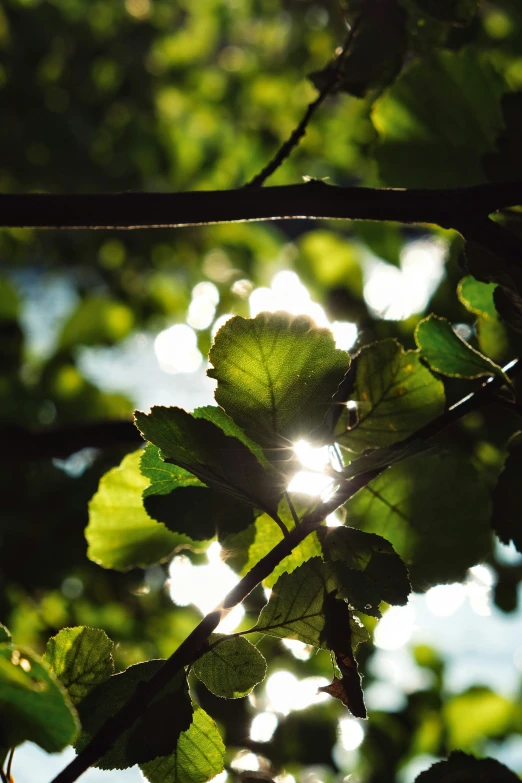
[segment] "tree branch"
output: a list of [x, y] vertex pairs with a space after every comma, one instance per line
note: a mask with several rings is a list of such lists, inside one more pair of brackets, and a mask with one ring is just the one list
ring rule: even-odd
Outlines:
[[303, 184], [264, 188], [248, 188], [224, 191], [199, 191], [183, 193], [140, 193], [57, 195], [49, 194], [0, 194], [0, 227], [69, 229], [73, 228], [106, 229], [165, 228], [263, 220], [322, 219], [393, 221], [404, 223], [430, 223], [460, 231], [468, 228], [480, 218], [507, 207], [522, 204], [522, 181], [489, 184], [453, 189], [383, 189], [332, 186], [318, 180]]
[[[304, 517], [300, 525], [292, 529], [289, 534], [252, 568], [228, 594], [220, 605], [205, 617], [151, 679], [141, 685], [123, 707], [107, 721], [85, 749], [54, 779], [51, 783], [72, 783], [107, 752], [113, 744], [145, 711], [150, 703], [168, 684], [182, 668], [190, 665], [207, 650], [207, 641], [210, 635], [229, 612], [246, 598], [302, 540], [319, 527], [323, 520], [341, 504], [345, 502], [387, 468], [385, 466], [342, 482], [332, 498]], [[415, 433], [408, 440], [431, 437], [462, 416], [483, 405], [503, 382], [495, 377], [488, 380], [476, 391], [454, 405], [443, 414]], [[504, 371], [512, 377], [522, 370], [522, 360], [516, 360], [505, 366]]]
[[286, 160], [305, 134], [309, 123], [316, 111], [322, 104], [326, 98], [334, 89], [338, 82], [342, 65], [359, 26], [361, 16], [354, 23], [349, 30], [342, 48], [335, 62], [331, 77], [323, 87], [314, 101], [309, 104], [301, 120], [289, 137], [282, 145], [271, 160], [245, 187], [260, 187], [282, 164]]

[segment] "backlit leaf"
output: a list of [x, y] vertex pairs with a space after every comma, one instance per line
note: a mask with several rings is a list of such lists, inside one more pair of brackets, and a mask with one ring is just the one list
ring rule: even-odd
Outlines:
[[[109, 750], [95, 765], [103, 769], [124, 769], [138, 763], [144, 763], [160, 756], [167, 756], [175, 749], [180, 734], [188, 729], [192, 720], [192, 707], [188, 693], [188, 689], [184, 672], [180, 672], [162, 692], [151, 702], [131, 728], [124, 732]], [[105, 722], [132, 697], [140, 683], [149, 680], [163, 664], [163, 660], [152, 660], [129, 667], [123, 672], [112, 676], [105, 682], [95, 688], [79, 705], [79, 713], [82, 726], [82, 731], [74, 746], [78, 753], [82, 751]]]
[[340, 595], [346, 599], [356, 609], [375, 616], [380, 616], [379, 605], [381, 601], [396, 605], [406, 605], [411, 590], [406, 567], [389, 542], [380, 536], [340, 525], [339, 527], [321, 528], [318, 532], [326, 560], [333, 562], [338, 583]]
[[159, 758], [141, 765], [141, 769], [146, 779], [153, 783], [205, 783], [216, 776], [223, 770], [225, 748], [214, 721], [202, 708], [196, 707], [194, 711], [192, 723], [188, 729], [180, 734], [175, 752], [164, 758]]
[[140, 460], [142, 453], [141, 449], [126, 456], [118, 467], [114, 468], [102, 477], [98, 490], [89, 504], [89, 523], [86, 529], [86, 537], [89, 545], [88, 554], [89, 558], [103, 567], [124, 570], [134, 567], [144, 567], [158, 562], [168, 557], [183, 539], [170, 531], [162, 524], [151, 519], [144, 509], [142, 495], [149, 483], [148, 479], [140, 472]]
[[34, 742], [49, 753], [61, 751], [74, 740], [79, 728], [78, 718], [65, 690], [58, 680], [49, 670], [40, 657], [28, 649], [7, 643], [0, 643], [0, 747], [14, 747], [25, 741]]
[[218, 381], [215, 397], [218, 402], [247, 435], [266, 448], [285, 447], [308, 436], [322, 421], [331, 403], [332, 397], [349, 366], [348, 353], [336, 349], [332, 334], [328, 330], [316, 327], [310, 318], [280, 312], [259, 314], [255, 319], [232, 318], [219, 331], [209, 356], [213, 367], [207, 374]]
[[504, 81], [487, 60], [475, 50], [469, 48], [458, 52], [442, 51], [414, 63], [376, 103], [371, 117], [380, 138], [375, 154], [383, 183], [396, 187], [445, 187], [471, 185], [487, 181], [482, 164], [482, 157], [495, 148], [496, 137], [502, 128], [501, 96], [505, 89]]
[[492, 283], [486, 283], [482, 282], [469, 275], [460, 280], [457, 291], [460, 300], [469, 311], [477, 315], [490, 319], [496, 320], [498, 316], [494, 302], [493, 295], [496, 285]]
[[501, 368], [473, 348], [454, 332], [448, 320], [434, 315], [430, 315], [419, 323], [415, 332], [415, 339], [420, 351], [422, 358], [426, 360], [432, 369], [446, 376], [471, 379], [483, 376], [496, 375], [505, 380], [505, 376]]
[[147, 443], [146, 447], [141, 453], [140, 467], [141, 473], [149, 479], [150, 484], [144, 488], [143, 497], [151, 495], [166, 495], [178, 488], [189, 487], [200, 487], [205, 486], [196, 476], [174, 464], [168, 462], [162, 459], [159, 448], [151, 443]]
[[391, 466], [345, 504], [349, 525], [386, 537], [407, 565], [413, 589], [424, 590], [435, 584], [459, 580], [464, 577], [467, 569], [486, 557], [491, 545], [489, 528], [490, 510], [489, 492], [464, 454], [442, 454], [429, 456], [421, 455]]
[[254, 645], [242, 637], [226, 638], [214, 633], [210, 638], [211, 649], [196, 661], [193, 667], [194, 672], [198, 677], [213, 694], [225, 698], [240, 698], [251, 692], [254, 686], [263, 680], [266, 674], [266, 662], [263, 656]]
[[355, 385], [354, 390], [350, 398], [351, 404], [356, 406], [357, 423], [347, 430], [350, 407], [341, 414], [336, 429], [336, 440], [343, 446], [355, 452], [362, 452], [367, 449], [385, 447], [404, 439], [444, 411], [444, 386], [422, 365], [418, 351], [405, 351], [394, 339], [387, 339], [373, 344], [363, 349], [357, 359]]
[[103, 630], [81, 626], [72, 628], [64, 628], [55, 636], [48, 640], [45, 654], [43, 659], [55, 675], [65, 687], [73, 704], [77, 704], [83, 700], [91, 690], [108, 679], [114, 673], [114, 662], [112, 656], [114, 644]]

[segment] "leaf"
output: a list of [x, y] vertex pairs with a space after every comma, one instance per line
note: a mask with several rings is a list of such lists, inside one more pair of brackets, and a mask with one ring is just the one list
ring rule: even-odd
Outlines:
[[223, 770], [225, 748], [214, 721], [201, 707], [195, 707], [192, 723], [188, 729], [180, 734], [175, 752], [165, 758], [159, 758], [141, 765], [141, 769], [146, 779], [153, 783], [205, 783], [213, 778]]
[[348, 368], [350, 359], [348, 353], [336, 349], [332, 334], [328, 330], [316, 327], [309, 317], [279, 313], [262, 313], [253, 319], [232, 318], [219, 331], [208, 357], [214, 368], [208, 371], [208, 376], [217, 380], [216, 400], [247, 435], [265, 448], [287, 447], [293, 443], [307, 437], [322, 421], [332, 401], [332, 397]]
[[261, 612], [255, 630], [280, 638], [298, 639], [304, 643], [323, 648], [323, 632], [325, 625], [325, 618], [323, 608], [324, 601], [329, 592], [336, 587], [329, 575], [320, 558], [315, 557], [309, 560], [289, 574], [285, 573], [281, 575], [274, 586], [268, 602]]
[[[124, 732], [114, 744], [95, 765], [103, 769], [122, 769], [149, 761], [159, 756], [167, 756], [175, 749], [180, 733], [188, 729], [192, 720], [192, 709], [184, 672], [180, 672], [149, 705], [130, 729]], [[82, 731], [74, 746], [78, 754], [83, 750], [106, 721], [120, 709], [134, 694], [140, 684], [150, 679], [163, 664], [163, 660], [152, 660], [131, 666], [121, 673], [114, 675], [93, 690], [79, 705], [79, 713], [82, 726]]]
[[407, 37], [406, 14], [397, 0], [367, 0], [357, 25], [351, 46], [339, 69], [338, 62], [334, 62], [321, 71], [310, 74], [310, 78], [315, 87], [321, 91], [337, 75], [335, 82], [335, 89], [359, 97], [365, 96], [369, 90], [386, 86], [394, 80], [401, 69], [407, 48]]
[[487, 180], [482, 165], [482, 157], [493, 150], [496, 138], [503, 125], [500, 101], [505, 88], [504, 81], [484, 56], [471, 47], [458, 52], [441, 51], [414, 63], [374, 105], [371, 119], [380, 137], [375, 154], [382, 183], [397, 187], [440, 188], [478, 184]]
[[506, 460], [493, 495], [493, 514], [492, 525], [495, 532], [499, 538], [504, 544], [508, 544], [512, 541], [518, 551], [522, 553], [522, 517], [520, 500], [522, 467], [522, 439], [519, 434], [510, 444], [510, 452]]
[[152, 483], [143, 491], [143, 504], [148, 514], [155, 520], [164, 524], [171, 531], [189, 536], [194, 541], [208, 540], [217, 533], [220, 538], [229, 534], [238, 532], [248, 527], [254, 520], [254, 513], [252, 507], [208, 488], [191, 473], [162, 459], [158, 448], [149, 442], [144, 450], [140, 465], [141, 472], [151, 479]]
[[203, 487], [205, 486], [196, 476], [174, 464], [165, 461], [161, 456], [159, 448], [151, 443], [147, 443], [145, 449], [141, 452], [140, 467], [141, 473], [150, 480], [149, 486], [146, 486], [143, 493], [144, 498], [150, 495], [166, 495], [178, 488], [191, 487]]
[[326, 646], [333, 651], [337, 665], [341, 674], [341, 678], [334, 676], [332, 683], [318, 689], [340, 700], [356, 718], [367, 718], [360, 677], [354, 654], [354, 648], [351, 629], [351, 614], [346, 603], [342, 600], [335, 598], [335, 593], [331, 593], [326, 597], [324, 606], [326, 619], [325, 640]]
[[491, 283], [483, 283], [468, 275], [461, 280], [458, 285], [457, 291], [459, 299], [466, 308], [466, 309], [475, 314], [491, 320], [498, 320], [498, 314], [494, 303], [493, 294], [497, 285]]
[[336, 440], [343, 446], [355, 452], [362, 452], [369, 448], [385, 447], [404, 439], [442, 413], [444, 408], [444, 391], [442, 383], [437, 379], [421, 364], [419, 353], [415, 351], [405, 351], [394, 339], [388, 339], [370, 345], [363, 349], [357, 359], [355, 387], [350, 399], [357, 407], [357, 424], [347, 430], [349, 407], [341, 415], [336, 430]]
[[65, 689], [49, 670], [40, 657], [28, 649], [3, 642], [0, 646], [0, 747], [14, 747], [25, 741], [34, 742], [49, 753], [61, 751], [75, 739], [79, 726], [77, 715], [68, 698]]
[[435, 18], [456, 25], [466, 25], [470, 24], [478, 9], [479, 4], [478, 0], [415, 0], [420, 9], [426, 12]]
[[250, 450], [261, 464], [266, 467], [270, 467], [270, 463], [266, 459], [263, 450], [260, 445], [247, 436], [243, 430], [225, 412], [222, 408], [215, 405], [204, 406], [196, 409], [192, 412], [195, 418], [202, 418], [215, 424], [227, 435], [238, 439]]
[[229, 437], [211, 421], [196, 418], [180, 408], [154, 406], [148, 415], [139, 411], [135, 412], [135, 420], [143, 436], [159, 447], [164, 457], [192, 473], [211, 488], [229, 494], [236, 500], [253, 505], [273, 515], [277, 514], [277, 501], [281, 491], [272, 472], [266, 471], [247, 447], [235, 437]]
[[447, 730], [447, 748], [452, 749], [458, 749], [471, 750], [487, 738], [500, 738], [509, 734], [516, 716], [516, 705], [504, 696], [482, 686], [474, 686], [446, 700], [443, 707], [443, 717]]
[[[249, 571], [283, 539], [283, 534], [279, 526], [267, 515], [263, 514], [256, 519], [251, 529], [251, 534], [241, 539], [237, 537], [230, 537], [222, 541], [226, 554], [230, 548], [232, 558], [240, 556], [242, 563], [237, 571], [243, 575]], [[309, 535], [294, 548], [274, 569], [269, 576], [263, 580], [263, 586], [272, 587], [282, 573], [291, 572], [305, 561], [313, 557], [320, 556], [322, 552], [316, 532]], [[282, 498], [278, 508], [278, 515], [289, 531], [294, 528], [294, 523], [286, 499]], [[298, 501], [294, 500], [298, 516], [302, 516], [302, 509]]]
[[520, 138], [522, 130], [522, 91], [505, 92], [501, 102], [503, 118], [503, 126], [496, 140], [494, 150], [484, 156], [483, 165], [489, 179], [496, 182], [509, 181], [522, 178], [522, 156], [520, 146]]
[[472, 379], [484, 376], [496, 375], [509, 383], [502, 369], [497, 365], [474, 349], [455, 333], [447, 319], [431, 315], [418, 323], [415, 333], [415, 339], [421, 353], [422, 358], [426, 360], [433, 370], [449, 377], [466, 378]]
[[266, 662], [263, 656], [254, 645], [242, 637], [227, 638], [217, 634], [213, 634], [210, 638], [211, 649], [194, 663], [193, 670], [197, 676], [214, 695], [225, 698], [238, 698], [246, 696], [260, 682], [266, 677]]
[[143, 507], [142, 494], [148, 484], [148, 480], [140, 472], [139, 466], [141, 453], [141, 449], [126, 456], [118, 467], [111, 470], [102, 477], [98, 490], [89, 503], [89, 523], [86, 529], [86, 537], [89, 545], [88, 557], [103, 567], [124, 570], [135, 567], [146, 567], [167, 558], [181, 541], [185, 540], [171, 532], [163, 525], [150, 518]]
[[434, 454], [442, 452], [441, 446], [432, 443], [428, 440], [422, 440], [420, 439], [409, 441], [403, 444], [399, 442], [388, 447], [377, 449], [373, 449], [363, 452], [360, 456], [353, 460], [339, 472], [347, 479], [353, 478], [362, 474], [386, 467], [418, 454]]
[[340, 527], [321, 528], [318, 532], [326, 561], [333, 561], [340, 594], [356, 609], [376, 617], [380, 616], [379, 605], [381, 601], [396, 605], [406, 605], [411, 590], [406, 567], [389, 542], [380, 536], [366, 533], [349, 527]]
[[463, 579], [467, 569], [487, 556], [491, 545], [489, 528], [490, 504], [488, 491], [465, 454], [447, 454], [415, 457], [392, 466], [372, 481], [345, 504], [349, 524], [367, 532], [384, 535], [407, 565], [413, 590], [420, 591], [436, 584]]
[[106, 681], [114, 673], [114, 663], [112, 655], [114, 644], [103, 630], [80, 626], [72, 628], [64, 628], [56, 635], [48, 640], [45, 654], [43, 659], [53, 673], [60, 681], [66, 689], [71, 700], [75, 705], [82, 701], [96, 686]]
[[422, 773], [415, 779], [415, 783], [518, 783], [520, 778], [502, 764], [492, 758], [477, 759], [460, 751], [454, 751], [447, 760], [438, 762]]

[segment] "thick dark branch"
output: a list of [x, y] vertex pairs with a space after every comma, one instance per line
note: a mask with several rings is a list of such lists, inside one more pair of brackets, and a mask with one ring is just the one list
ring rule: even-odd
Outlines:
[[459, 230], [461, 225], [467, 226], [495, 211], [522, 203], [522, 182], [481, 185], [457, 189], [427, 190], [380, 189], [332, 186], [322, 182], [313, 181], [305, 184], [265, 188], [249, 188], [225, 191], [200, 191], [184, 193], [141, 193], [58, 195], [44, 194], [0, 195], [0, 227], [116, 229], [176, 227], [247, 221], [303, 219], [327, 219], [393, 221], [405, 223], [429, 223]]
[[[322, 523], [326, 516], [368, 484], [387, 467], [383, 467], [343, 482], [329, 501], [322, 503], [318, 509], [305, 516], [300, 524], [296, 527], [246, 574], [244, 578], [233, 588], [218, 607], [206, 616], [152, 678], [137, 689], [129, 701], [105, 724], [87, 747], [56, 777], [52, 783], [72, 783], [103, 755], [113, 744], [145, 711], [150, 702], [162, 691], [181, 669], [193, 663], [206, 649], [206, 644], [210, 635], [233, 607], [242, 602], [257, 585], [262, 582], [293, 549]], [[462, 416], [486, 403], [502, 383], [498, 378], [488, 379], [476, 392], [469, 395], [408, 439], [431, 437]], [[505, 372], [512, 376], [522, 369], [522, 360], [517, 360], [504, 367]]]

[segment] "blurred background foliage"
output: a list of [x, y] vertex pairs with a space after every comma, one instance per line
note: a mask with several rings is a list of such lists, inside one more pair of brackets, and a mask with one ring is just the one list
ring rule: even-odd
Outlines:
[[[212, 401], [212, 384], [205, 376], [205, 359], [214, 332], [229, 314], [250, 315], [266, 308], [289, 307], [335, 325], [351, 352], [376, 338], [393, 336], [412, 349], [414, 328], [423, 313], [433, 311], [456, 324], [461, 335], [502, 364], [519, 354], [521, 339], [503, 325], [492, 306], [464, 307], [456, 287], [466, 273], [460, 237], [438, 229], [387, 224], [296, 221], [165, 230], [73, 232], [5, 230], [0, 233], [0, 415], [3, 437], [0, 608], [15, 640], [41, 652], [48, 637], [69, 624], [102, 627], [115, 641], [118, 666], [170, 654], [197, 622], [201, 611], [175, 588], [190, 573], [202, 584], [217, 556], [185, 551], [163, 567], [118, 574], [87, 561], [84, 534], [89, 502], [103, 473], [140, 445], [138, 436], [84, 449], [81, 435], [95, 422], [128, 420], [133, 409], [159, 403], [192, 407]], [[297, 124], [316, 91], [307, 74], [317, 83], [345, 34], [345, 11], [337, 0], [5, 0], [0, 8], [1, 192], [98, 193], [129, 190], [171, 191], [238, 188], [256, 174]], [[202, 704], [217, 720], [227, 744], [229, 777], [268, 774], [285, 783], [342, 780], [347, 774], [364, 783], [411, 783], [418, 772], [453, 748], [492, 755], [522, 774], [521, 643], [516, 631], [522, 560], [511, 548], [492, 545], [488, 562], [472, 570], [464, 584], [433, 589], [403, 610], [390, 610], [376, 628], [376, 647], [362, 646], [360, 656], [371, 719], [367, 724], [347, 718], [336, 703], [317, 703], [316, 688], [332, 669], [328, 656], [272, 639], [262, 641], [270, 666], [268, 680], [251, 697], [232, 702], [218, 699], [193, 682]], [[504, 176], [502, 150], [519, 148], [522, 80], [522, 7], [517, 0], [486, 1], [465, 27], [435, 18], [430, 3], [407, 1], [409, 46], [400, 54], [405, 69], [391, 88], [368, 81], [369, 88], [338, 92], [322, 106], [299, 147], [269, 184], [293, 183], [308, 175], [340, 184], [407, 186], [468, 184]], [[447, 435], [472, 457], [485, 482], [494, 487], [516, 414], [497, 405], [466, 418]], [[35, 751], [21, 750], [14, 768], [16, 781], [35, 779]], [[75, 447], [39, 450], [41, 431], [63, 433], [66, 426]], [[264, 601], [261, 588], [248, 599], [241, 627], [247, 627]], [[449, 379], [445, 386], [450, 402], [473, 389], [473, 383]], [[381, 51], [383, 28], [372, 50]]]

